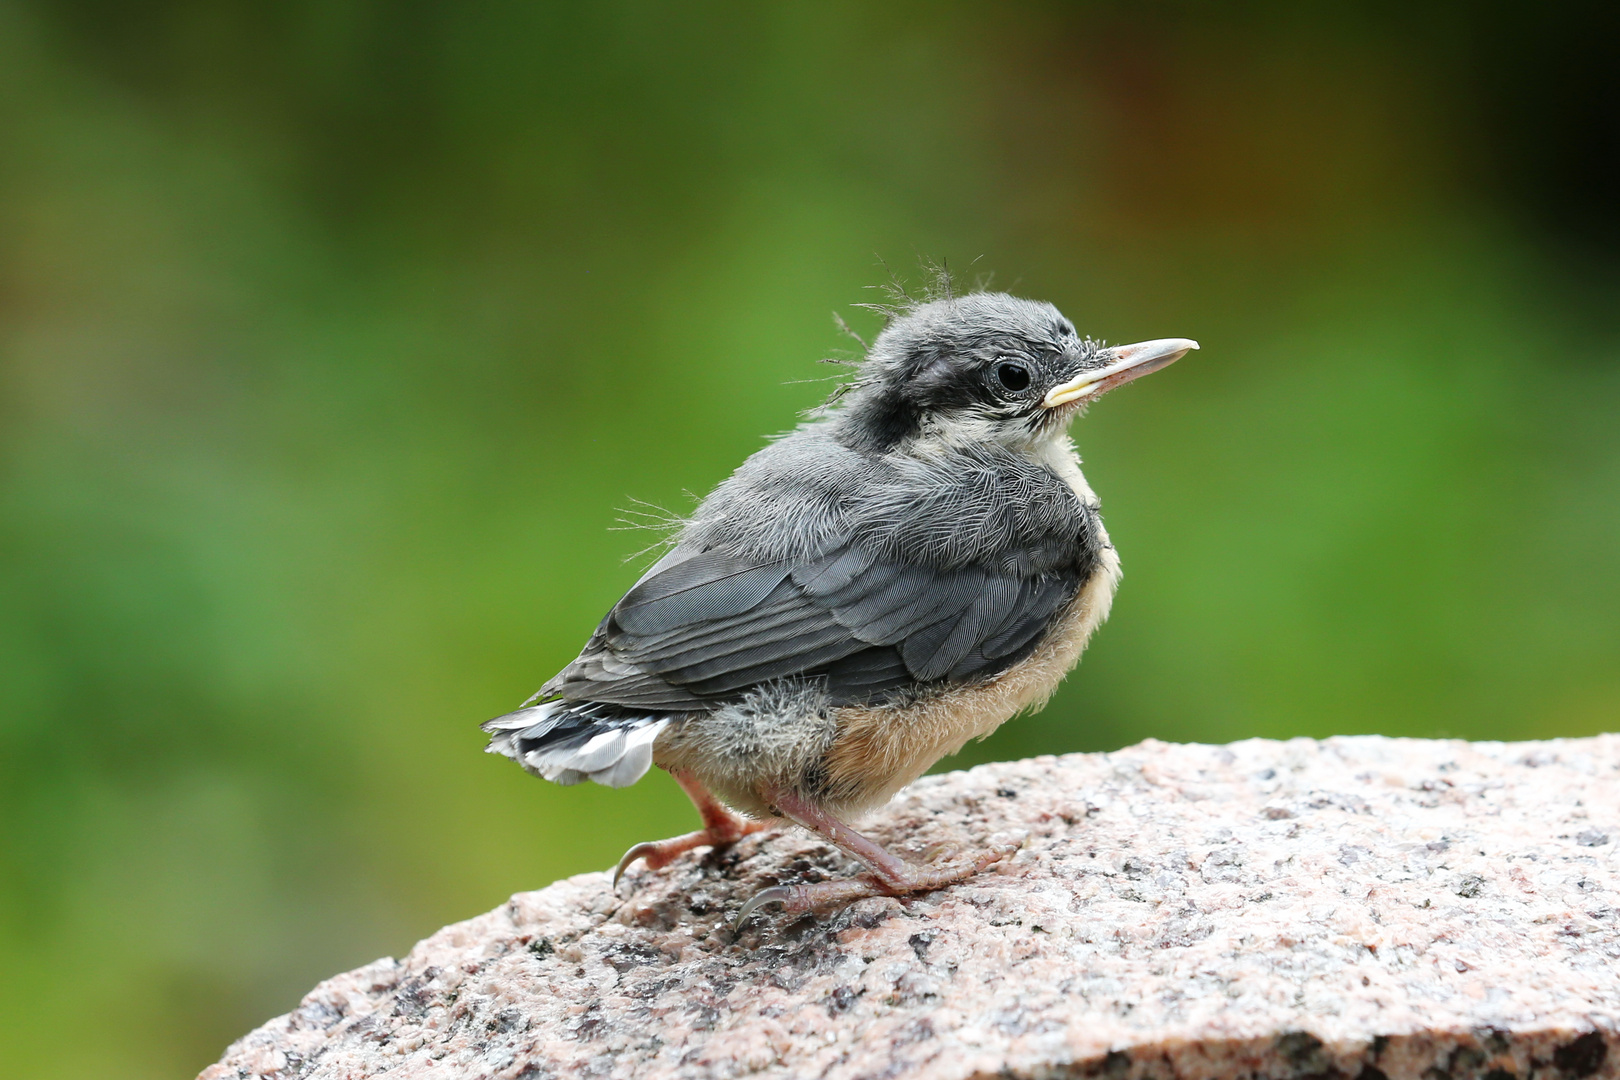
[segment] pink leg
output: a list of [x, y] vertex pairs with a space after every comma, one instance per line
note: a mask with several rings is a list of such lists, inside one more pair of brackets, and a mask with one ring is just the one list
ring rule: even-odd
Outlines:
[[824, 808], [789, 789], [766, 788], [762, 793], [781, 815], [816, 833], [868, 867], [870, 873], [848, 880], [766, 888], [746, 902], [738, 915], [737, 926], [762, 905], [779, 902], [790, 912], [800, 912], [827, 903], [844, 903], [875, 895], [899, 895], [936, 889], [968, 878], [1017, 851], [1018, 843], [999, 845], [965, 859], [925, 868], [912, 867], [827, 812]]
[[684, 771], [672, 770], [671, 774], [689, 797], [701, 816], [704, 828], [691, 833], [661, 841], [640, 843], [628, 850], [616, 866], [613, 882], [615, 888], [630, 864], [642, 858], [650, 870], [657, 870], [667, 865], [682, 853], [703, 846], [720, 847], [734, 842], [744, 836], [771, 826], [771, 822], [745, 820], [733, 814], [693, 777]]

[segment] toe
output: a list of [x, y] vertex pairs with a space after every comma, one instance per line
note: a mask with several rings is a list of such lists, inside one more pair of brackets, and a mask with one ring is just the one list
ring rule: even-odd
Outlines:
[[659, 845], [655, 842], [643, 842], [635, 845], [625, 852], [617, 864], [613, 876], [612, 886], [616, 889], [625, 872], [629, 866], [639, 859], [645, 858], [650, 869], [656, 869], [663, 863], [654, 861], [657, 857]]
[[865, 898], [890, 894], [890, 890], [870, 875], [863, 875], [857, 878], [788, 886], [776, 886], [765, 889], [751, 897], [741, 908], [734, 924], [739, 930], [747, 918], [766, 905], [780, 903], [786, 913], [797, 914], [819, 907], [845, 904]]
[[733, 923], [733, 930], [738, 931], [755, 911], [769, 904], [782, 903], [788, 910], [792, 911], [796, 888], [789, 886], [773, 886], [756, 893], [743, 904]]

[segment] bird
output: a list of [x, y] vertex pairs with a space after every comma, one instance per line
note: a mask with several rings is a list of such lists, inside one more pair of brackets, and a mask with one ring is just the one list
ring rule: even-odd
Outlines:
[[691, 834], [634, 845], [615, 868], [614, 887], [637, 859], [655, 872], [688, 850], [729, 845], [745, 835], [786, 821], [815, 833], [865, 867], [856, 877], [768, 887], [745, 902], [737, 924], [768, 903], [795, 913], [875, 895], [903, 896], [962, 882], [1015, 852], [1018, 840], [918, 864], [900, 858], [851, 826], [943, 758], [1023, 711], [1043, 707], [1110, 611], [1121, 566], [1069, 433], [1070, 423], [1100, 396], [1197, 350], [1194, 340], [1169, 337], [1113, 347], [1083, 335], [1050, 303], [982, 289], [956, 294], [946, 290], [881, 306], [885, 323], [830, 402], [750, 456], [678, 525], [669, 550], [613, 605], [574, 660], [518, 709], [485, 722], [489, 752], [511, 758], [531, 774], [561, 784], [631, 785], [656, 765], [670, 773], [693, 802], [703, 826]]

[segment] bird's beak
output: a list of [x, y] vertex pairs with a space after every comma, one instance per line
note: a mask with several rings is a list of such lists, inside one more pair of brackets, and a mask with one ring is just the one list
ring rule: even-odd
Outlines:
[[1198, 342], [1188, 339], [1158, 339], [1120, 346], [1106, 350], [1112, 361], [1105, 367], [1084, 372], [1072, 381], [1053, 387], [1041, 402], [1044, 407], [1051, 408], [1083, 398], [1095, 398], [1109, 390], [1169, 365], [1190, 351], [1199, 348]]

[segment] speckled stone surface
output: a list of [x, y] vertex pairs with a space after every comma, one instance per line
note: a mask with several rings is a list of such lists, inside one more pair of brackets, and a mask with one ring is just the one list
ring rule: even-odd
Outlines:
[[402, 960], [385, 959], [317, 986], [297, 1009], [241, 1039], [202, 1077], [351, 1078], [725, 1077], [942, 1078], [1059, 1076], [1516, 1080], [1620, 1076], [1620, 734], [1581, 740], [1504, 744], [1350, 738], [1189, 747], [1151, 742], [1119, 752], [1005, 763], [919, 781], [867, 825], [871, 834], [903, 851], [1024, 830], [1028, 842], [1009, 862], [967, 883], [909, 900], [875, 898], [814, 916], [758, 915], [735, 937], [728, 922], [742, 900], [771, 883], [851, 873], [850, 862], [804, 833], [757, 834], [719, 856], [694, 853], [658, 874], [635, 869], [615, 897], [604, 873], [566, 879], [431, 936]]

